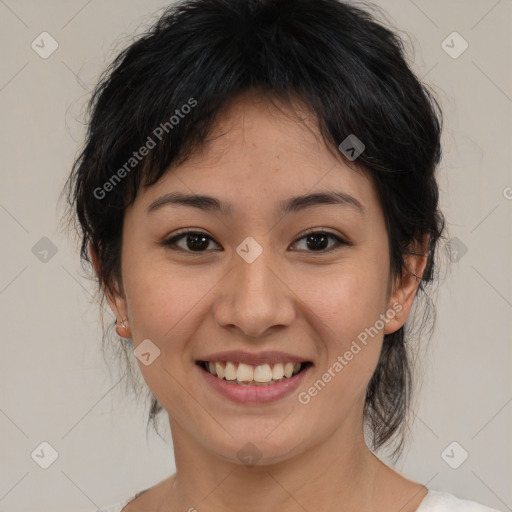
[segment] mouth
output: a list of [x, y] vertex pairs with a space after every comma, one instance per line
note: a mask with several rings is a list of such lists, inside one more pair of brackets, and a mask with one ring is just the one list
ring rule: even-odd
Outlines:
[[219, 380], [242, 386], [272, 386], [292, 379], [314, 365], [311, 361], [295, 362], [287, 361], [254, 365], [233, 361], [207, 361], [199, 360], [195, 363], [205, 372]]

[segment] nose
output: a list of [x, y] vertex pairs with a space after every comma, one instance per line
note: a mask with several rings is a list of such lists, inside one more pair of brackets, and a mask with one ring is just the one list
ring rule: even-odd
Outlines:
[[225, 278], [221, 293], [215, 304], [214, 313], [215, 322], [222, 327], [239, 330], [247, 337], [264, 337], [272, 331], [290, 326], [295, 317], [295, 311], [293, 305], [293, 292], [286, 281], [283, 271], [279, 269], [274, 260], [265, 251], [253, 262], [249, 263], [240, 258], [234, 263], [234, 267]]

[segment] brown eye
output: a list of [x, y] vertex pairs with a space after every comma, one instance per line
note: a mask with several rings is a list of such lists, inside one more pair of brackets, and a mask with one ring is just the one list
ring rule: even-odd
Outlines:
[[[218, 244], [206, 233], [194, 231], [184, 231], [162, 242], [163, 245], [179, 252], [194, 253], [202, 253], [207, 252], [211, 242], [214, 242], [218, 247]], [[341, 245], [349, 246], [353, 244], [332, 233], [324, 231], [315, 231], [311, 230], [296, 241], [294, 245], [297, 245], [301, 240], [306, 240], [305, 249], [306, 252], [329, 252], [336, 249]], [[329, 247], [329, 240], [334, 241], [334, 246]]]
[[[302, 240], [306, 240], [306, 244], [305, 244], [307, 252], [329, 252], [335, 248], [340, 245], [352, 245], [347, 242], [338, 236], [328, 232], [322, 231], [313, 231], [308, 233], [304, 236], [298, 239], [295, 243], [296, 244]], [[334, 240], [335, 242], [334, 247], [327, 248], [329, 243], [329, 239]]]
[[[200, 232], [188, 231], [179, 234], [163, 242], [163, 245], [168, 246], [178, 246], [178, 251], [185, 252], [205, 252], [213, 239], [207, 234]], [[178, 245], [184, 238], [185, 240], [184, 244]]]

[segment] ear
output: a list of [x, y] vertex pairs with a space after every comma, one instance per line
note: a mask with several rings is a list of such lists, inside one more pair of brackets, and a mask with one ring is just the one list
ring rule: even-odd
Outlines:
[[[104, 287], [105, 296], [110, 307], [116, 317], [116, 322], [118, 325], [118, 334], [125, 338], [130, 338], [131, 334], [128, 327], [122, 331], [123, 335], [119, 333], [120, 325], [124, 321], [126, 325], [128, 319], [126, 303], [125, 299], [118, 291], [108, 290]], [[90, 242], [89, 245], [89, 254], [96, 274], [101, 283], [101, 265], [98, 256]]]
[[410, 254], [404, 255], [404, 266], [402, 270], [402, 275], [396, 278], [388, 302], [388, 309], [393, 309], [396, 313], [394, 317], [387, 322], [384, 330], [384, 334], [390, 334], [400, 329], [405, 323], [409, 315], [412, 305], [420, 284], [427, 262], [428, 257], [427, 252], [429, 239], [428, 235], [424, 235], [422, 243], [418, 242], [414, 243]]

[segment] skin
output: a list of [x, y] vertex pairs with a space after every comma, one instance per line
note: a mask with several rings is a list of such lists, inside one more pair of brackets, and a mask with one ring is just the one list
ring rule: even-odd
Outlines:
[[[107, 299], [119, 322], [126, 320], [125, 337], [132, 337], [135, 347], [148, 338], [159, 347], [160, 356], [147, 366], [139, 362], [139, 367], [151, 391], [168, 413], [173, 440], [177, 473], [148, 490], [125, 507], [124, 512], [196, 510], [210, 512], [279, 510], [283, 512], [308, 511], [388, 511], [413, 512], [428, 491], [421, 484], [410, 481], [383, 464], [366, 446], [363, 436], [363, 410], [366, 387], [377, 365], [384, 334], [396, 331], [406, 322], [419, 284], [427, 257], [408, 257], [402, 282], [391, 276], [386, 226], [378, 195], [370, 175], [327, 149], [310, 114], [297, 102], [294, 112], [282, 104], [280, 110], [260, 96], [243, 94], [230, 103], [219, 117], [207, 145], [151, 187], [140, 191], [135, 202], [125, 213], [122, 252], [122, 292], [107, 291]], [[252, 351], [279, 350], [299, 355], [315, 364], [300, 390], [272, 404], [237, 404], [221, 396], [198, 376], [195, 360], [218, 351], [239, 349]], [[358, 334], [371, 326], [395, 303], [402, 309], [306, 406], [298, 403], [297, 394], [309, 388], [347, 350]], [[343, 191], [358, 199], [365, 211], [337, 205], [322, 205], [278, 217], [277, 203], [292, 196], [327, 190]], [[161, 196], [173, 191], [207, 194], [232, 204], [232, 217], [184, 206], [164, 206], [148, 214], [145, 208]], [[199, 253], [194, 251], [194, 240], [181, 239], [176, 244], [187, 253], [180, 253], [161, 243], [183, 228], [204, 232], [213, 239]], [[303, 232], [310, 228], [327, 231], [353, 243], [352, 247], [328, 238], [328, 246], [308, 246]], [[254, 238], [264, 250], [250, 265], [235, 250], [248, 235]], [[253, 443], [262, 455], [256, 466], [246, 467], [236, 455], [247, 442]], [[91, 253], [98, 272], [98, 259]]]

